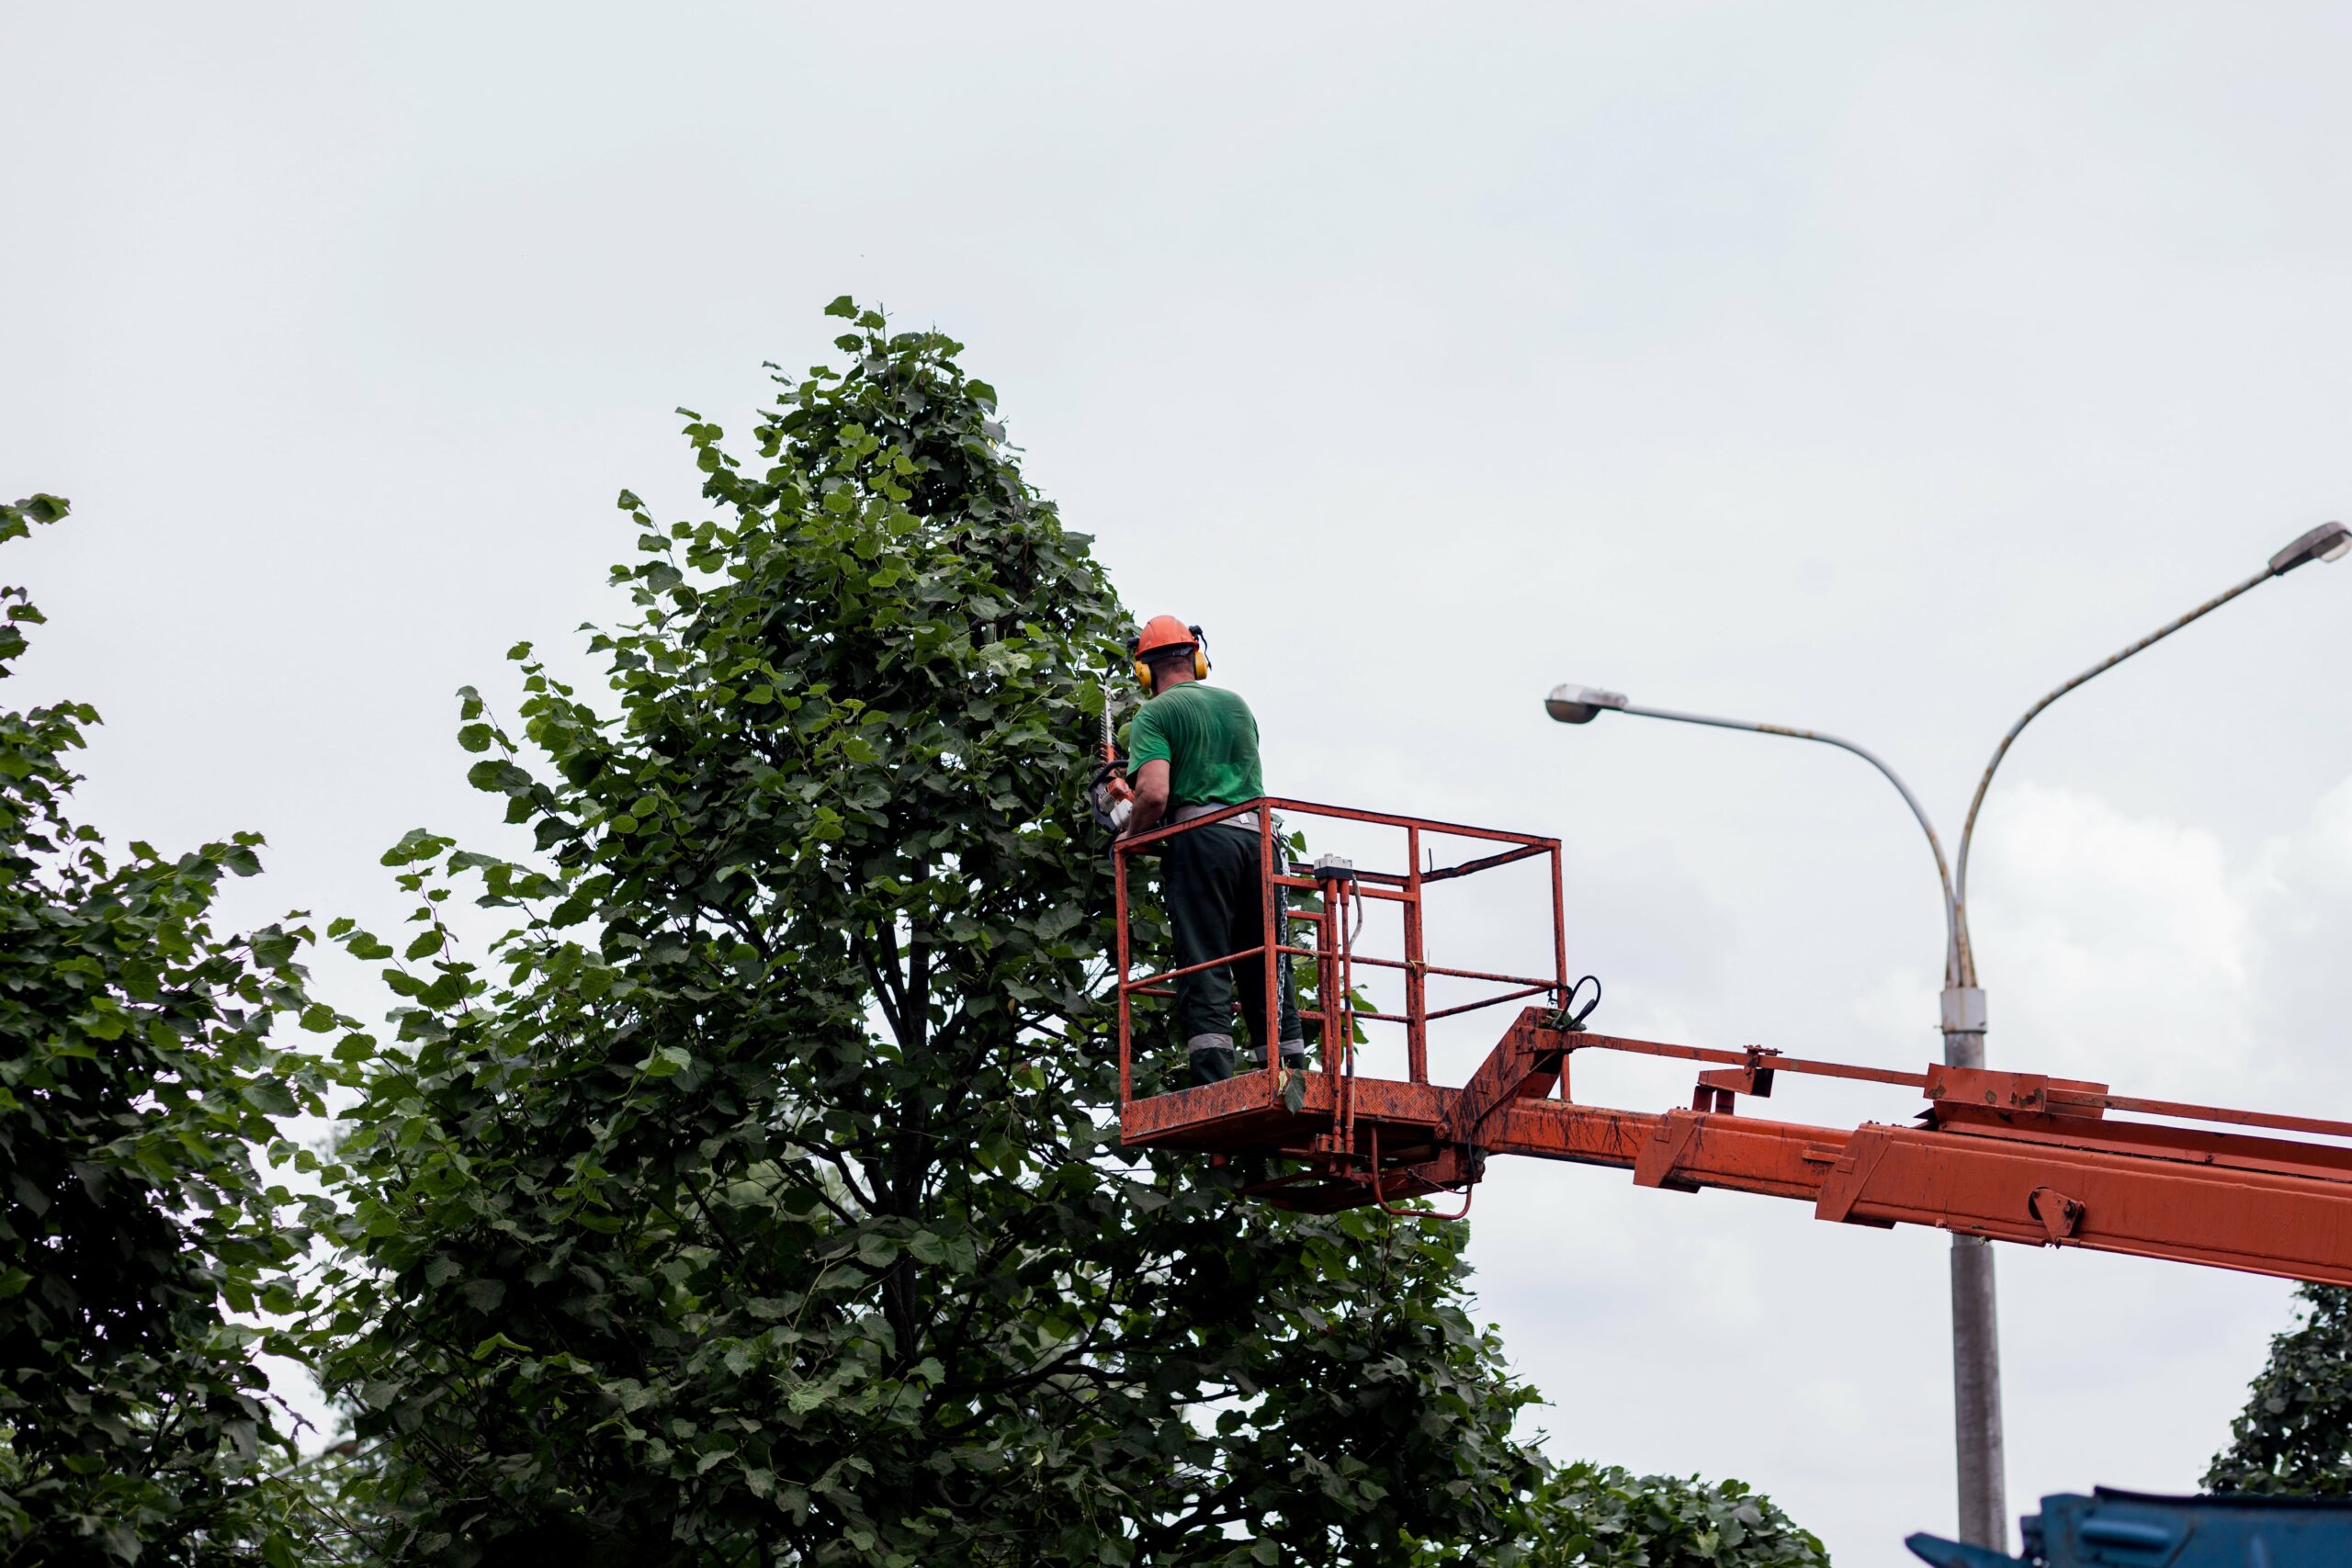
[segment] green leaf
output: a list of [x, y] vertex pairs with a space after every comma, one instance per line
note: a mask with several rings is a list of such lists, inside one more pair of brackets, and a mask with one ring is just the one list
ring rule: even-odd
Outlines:
[[693, 1057], [686, 1049], [677, 1046], [662, 1046], [639, 1065], [638, 1070], [648, 1077], [663, 1079], [693, 1066]]
[[364, 931], [354, 931], [345, 942], [346, 949], [354, 958], [366, 962], [372, 962], [390, 957], [394, 951], [390, 945]]
[[246, 1080], [240, 1088], [241, 1097], [248, 1105], [271, 1115], [292, 1115], [299, 1108], [283, 1082], [274, 1077], [256, 1077]]

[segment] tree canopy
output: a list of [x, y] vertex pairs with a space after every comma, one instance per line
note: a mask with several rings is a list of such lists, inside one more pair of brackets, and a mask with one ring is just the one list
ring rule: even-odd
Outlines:
[[[1510, 1435], [1527, 1392], [1465, 1314], [1460, 1232], [1361, 1213], [1306, 1219], [1235, 1201], [1225, 1172], [1116, 1147], [1114, 1056], [1098, 995], [1110, 933], [1106, 865], [1083, 830], [1089, 739], [1128, 618], [1088, 545], [1023, 478], [986, 386], [936, 332], [897, 333], [843, 299], [845, 367], [787, 376], [741, 457], [711, 422], [682, 410], [711, 517], [666, 525], [626, 491], [638, 558], [616, 570], [636, 618], [591, 638], [611, 687], [604, 711], [518, 647], [523, 699], [511, 720], [466, 692], [459, 740], [537, 852], [514, 860], [413, 832], [388, 858], [419, 901], [409, 940], [337, 930], [406, 999], [350, 1125], [327, 1382], [354, 1404], [389, 1551], [458, 1562], [526, 1550], [594, 1562], [1163, 1563], [1457, 1561], [1507, 1540], [1540, 1462]], [[510, 927], [487, 953], [460, 949], [444, 902], [463, 877]]]
[[[174, 1562], [289, 1553], [285, 1499], [266, 1483], [291, 1453], [254, 1355], [294, 1346], [254, 1316], [299, 1307], [288, 1273], [302, 1237], [279, 1222], [292, 1197], [258, 1173], [256, 1151], [294, 1162], [276, 1119], [322, 1109], [319, 1066], [271, 1044], [271, 1022], [287, 1012], [330, 1028], [332, 1016], [308, 1003], [295, 953], [307, 931], [275, 925], [242, 936], [216, 933], [209, 912], [223, 878], [255, 874], [260, 838], [248, 832], [175, 856], [136, 840], [113, 852], [96, 828], [70, 818], [71, 759], [99, 716], [85, 703], [0, 711], [0, 1563]], [[41, 615], [20, 588], [0, 589], [0, 678], [8, 677]], [[0, 509], [0, 543], [66, 515], [62, 499], [40, 494]]]
[[2214, 1458], [2201, 1483], [2208, 1490], [2330, 1496], [2352, 1495], [2352, 1289], [2305, 1283], [2296, 1292], [2306, 1312], [2302, 1322], [2273, 1337], [2268, 1361], [2251, 1385], [2246, 1405], [2233, 1425], [2231, 1444]]

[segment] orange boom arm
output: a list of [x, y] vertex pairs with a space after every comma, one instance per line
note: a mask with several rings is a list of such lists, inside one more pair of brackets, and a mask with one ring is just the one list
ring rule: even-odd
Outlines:
[[[1460, 1088], [1428, 1081], [1428, 1022], [1460, 1009], [1429, 1010], [1425, 982], [1434, 974], [1498, 986], [1492, 1004], [1568, 988], [1558, 928], [1558, 841], [1285, 801], [1265, 801], [1269, 808], [1405, 829], [1409, 839], [1405, 874], [1287, 865], [1272, 837], [1271, 809], [1259, 816], [1269, 891], [1266, 942], [1313, 963], [1325, 1040], [1351, 1041], [1359, 1020], [1402, 1024], [1408, 1042], [1405, 1079], [1359, 1077], [1353, 1046], [1332, 1051], [1304, 1075], [1272, 1065], [1224, 1081], [1140, 1097], [1134, 1092], [1134, 998], [1164, 994], [1168, 974], [1135, 976], [1126, 936], [1127, 848], [1118, 860], [1123, 1142], [1250, 1158], [1252, 1193], [1289, 1208], [1327, 1211], [1451, 1191], [1466, 1200], [1490, 1156], [1510, 1153], [1630, 1170], [1637, 1185], [1687, 1191], [1715, 1188], [1808, 1201], [1822, 1220], [1881, 1227], [1912, 1224], [2012, 1242], [2085, 1247], [2352, 1286], [2352, 1123], [2118, 1096], [2102, 1084], [1932, 1065], [1917, 1074], [1801, 1059], [1758, 1048], [1726, 1051], [1586, 1033], [1552, 1009], [1527, 1007]], [[1423, 886], [1517, 860], [1549, 855], [1554, 868], [1555, 976], [1521, 976], [1431, 966], [1421, 953]], [[1781, 1074], [1838, 1077], [1910, 1089], [1925, 1101], [1917, 1125], [1807, 1126], [1740, 1113], [1740, 1098], [1766, 1098]], [[1576, 1053], [1623, 1052], [1699, 1065], [1691, 1108], [1651, 1111], [1579, 1104], [1569, 1092]], [[1405, 954], [1393, 960], [1352, 953], [1346, 905], [1367, 896], [1404, 904]], [[1407, 1001], [1396, 1014], [1355, 1006], [1356, 964], [1402, 970]], [[1441, 836], [1500, 841], [1504, 848], [1445, 870], [1419, 869], [1422, 840]], [[1318, 890], [1318, 909], [1283, 908], [1279, 889]], [[1134, 840], [1146, 845], [1192, 824]]]

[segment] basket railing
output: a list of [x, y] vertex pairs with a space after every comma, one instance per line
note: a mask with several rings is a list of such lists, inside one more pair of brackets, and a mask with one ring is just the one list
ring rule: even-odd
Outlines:
[[[1430, 1022], [1546, 994], [1566, 1000], [1567, 982], [1560, 842], [1557, 839], [1272, 796], [1240, 803], [1116, 841], [1113, 852], [1116, 923], [1115, 958], [1121, 1103], [1134, 1099], [1136, 998], [1172, 998], [1176, 979], [1259, 958], [1265, 1032], [1277, 1033], [1285, 956], [1314, 964], [1314, 1005], [1297, 1010], [1301, 1022], [1317, 1024], [1323, 1045], [1321, 1069], [1340, 1084], [1354, 1078], [1356, 1024], [1369, 1022], [1402, 1026], [1408, 1077], [1428, 1084]], [[1151, 853], [1176, 835], [1206, 829], [1254, 813], [1261, 894], [1259, 943], [1194, 964], [1137, 975], [1132, 922], [1136, 857]], [[1425, 889], [1431, 886], [1537, 857], [1548, 858], [1553, 974], [1542, 976], [1430, 964]], [[1364, 825], [1401, 833], [1404, 868], [1293, 861], [1285, 834], [1277, 831], [1277, 813], [1299, 825], [1322, 820]], [[1357, 952], [1364, 900], [1395, 904], [1401, 917], [1401, 949], [1394, 956]], [[1402, 1012], [1357, 1005], [1356, 965], [1402, 974]], [[1446, 866], [1424, 865], [1425, 852], [1437, 839], [1478, 840], [1500, 845], [1495, 852]], [[1431, 977], [1503, 987], [1497, 993], [1434, 1010], [1429, 1004]], [[1265, 1073], [1282, 1071], [1279, 1051], [1256, 1039]], [[1293, 894], [1314, 895], [1314, 908], [1294, 905]]]

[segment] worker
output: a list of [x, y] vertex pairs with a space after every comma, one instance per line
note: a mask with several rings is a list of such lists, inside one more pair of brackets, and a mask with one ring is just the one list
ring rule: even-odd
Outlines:
[[[1240, 695], [1205, 683], [1209, 664], [1201, 628], [1163, 614], [1149, 620], [1131, 645], [1136, 678], [1152, 694], [1129, 725], [1129, 749], [1135, 800], [1124, 836], [1133, 838], [1166, 823], [1180, 823], [1263, 796], [1257, 720]], [[1178, 970], [1241, 950], [1264, 948], [1270, 890], [1261, 878], [1261, 827], [1254, 810], [1165, 840], [1163, 886]], [[1176, 1012], [1195, 1085], [1227, 1079], [1235, 1070], [1234, 1008], [1237, 989], [1253, 1044], [1250, 1064], [1264, 1062], [1264, 953], [1179, 976], [1174, 980]], [[1281, 1055], [1284, 1066], [1305, 1067], [1305, 1046], [1286, 954], [1276, 964]]]

